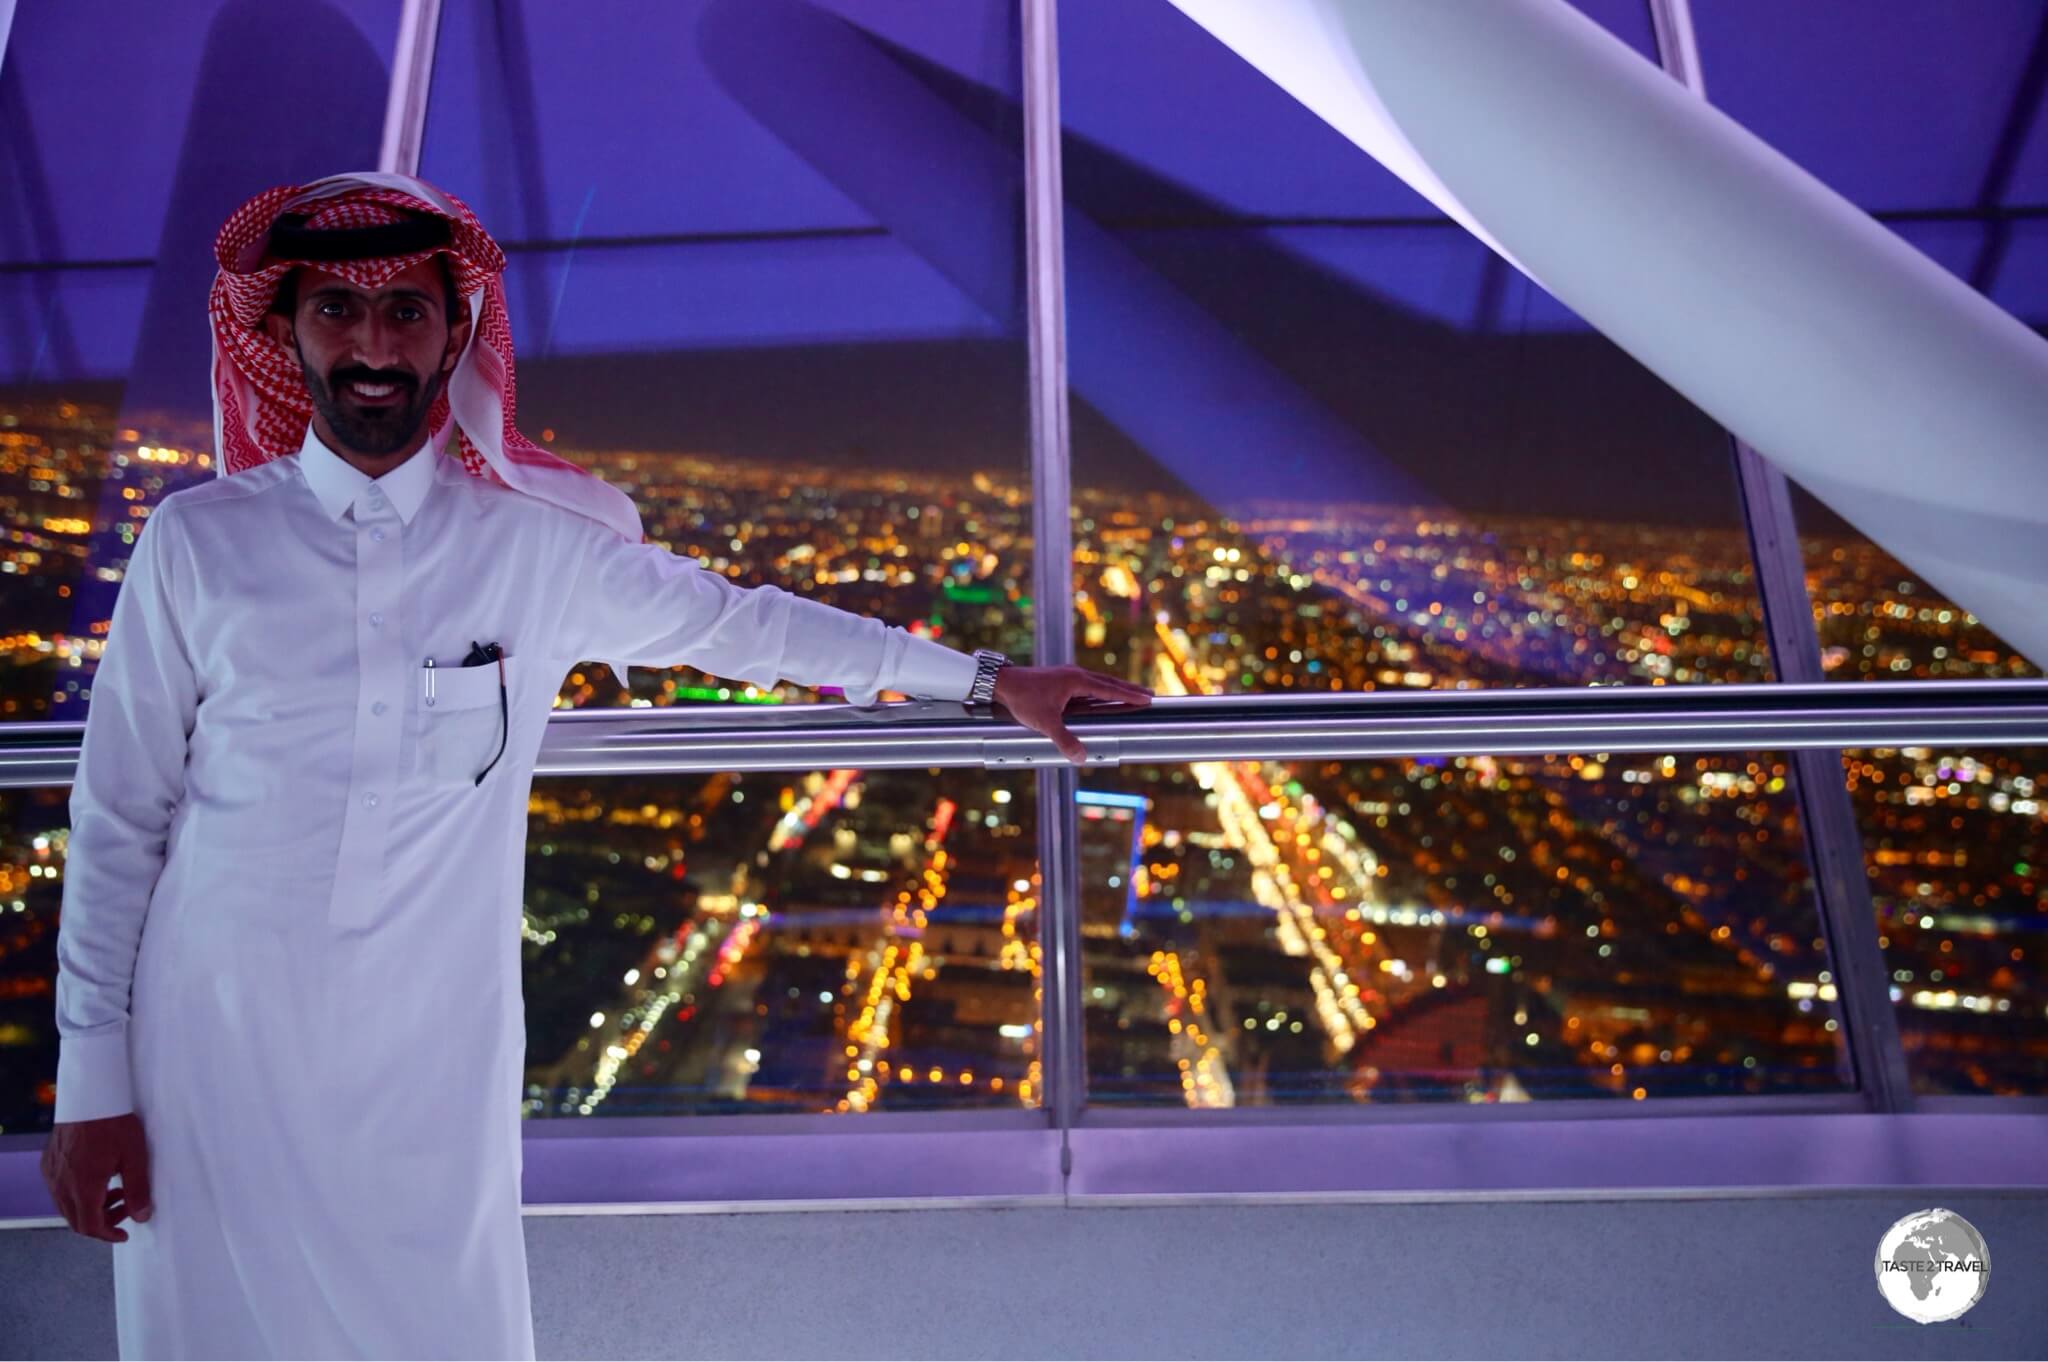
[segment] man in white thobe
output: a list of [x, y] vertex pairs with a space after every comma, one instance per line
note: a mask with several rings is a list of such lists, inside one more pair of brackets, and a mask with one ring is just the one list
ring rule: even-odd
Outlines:
[[630, 501], [595, 478], [529, 444], [511, 424], [512, 363], [497, 250], [461, 201], [411, 177], [358, 174], [258, 195], [224, 229], [213, 306], [219, 479], [165, 497], [136, 540], [97, 672], [75, 784], [59, 940], [57, 1109], [43, 1173], [68, 1224], [113, 1244], [119, 1349], [125, 1357], [533, 1357], [520, 1208], [523, 1018], [520, 931], [528, 789], [554, 696], [575, 662], [694, 667], [753, 684], [837, 684], [862, 705], [886, 691], [965, 700], [975, 683], [1076, 761], [1083, 753], [1059, 718], [1072, 699], [1145, 704], [1149, 691], [1081, 668], [1006, 667], [773, 587], [744, 588], [640, 538]]

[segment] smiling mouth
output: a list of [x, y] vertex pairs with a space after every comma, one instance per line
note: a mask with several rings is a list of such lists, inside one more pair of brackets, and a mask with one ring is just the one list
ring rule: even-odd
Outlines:
[[373, 383], [350, 381], [343, 386], [344, 393], [359, 405], [373, 407], [385, 407], [397, 405], [402, 398], [405, 390], [403, 385], [395, 382]]

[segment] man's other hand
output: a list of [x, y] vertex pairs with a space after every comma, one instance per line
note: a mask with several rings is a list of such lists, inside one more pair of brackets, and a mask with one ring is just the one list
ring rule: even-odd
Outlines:
[[[143, 1125], [135, 1112], [97, 1119], [56, 1124], [42, 1154], [41, 1171], [55, 1203], [66, 1222], [80, 1234], [114, 1243], [127, 1241], [128, 1233], [113, 1226], [131, 1214], [138, 1221], [148, 1221], [152, 1213], [147, 1148]], [[122, 1186], [110, 1187], [110, 1178], [119, 1173]]]
[[1051, 739], [1066, 759], [1079, 766], [1085, 759], [1087, 751], [1060, 720], [1072, 700], [1112, 704], [1123, 703], [1141, 707], [1152, 702], [1152, 691], [1112, 676], [1071, 665], [1037, 667], [1011, 664], [998, 670], [993, 699], [1022, 725]]

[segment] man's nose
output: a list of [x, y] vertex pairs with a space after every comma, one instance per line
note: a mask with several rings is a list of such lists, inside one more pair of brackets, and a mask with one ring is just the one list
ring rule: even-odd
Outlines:
[[353, 337], [356, 363], [377, 371], [404, 367], [397, 329], [381, 318], [372, 315], [361, 322], [355, 330]]

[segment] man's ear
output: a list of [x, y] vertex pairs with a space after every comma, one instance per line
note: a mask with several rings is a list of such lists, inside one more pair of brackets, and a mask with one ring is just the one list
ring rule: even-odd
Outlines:
[[271, 310], [262, 317], [262, 324], [266, 332], [276, 341], [288, 350], [293, 349], [295, 341], [295, 328], [293, 318]]
[[452, 320], [441, 366], [444, 375], [452, 372], [467, 342], [473, 325], [473, 321], [467, 299], [458, 299], [456, 318]]

